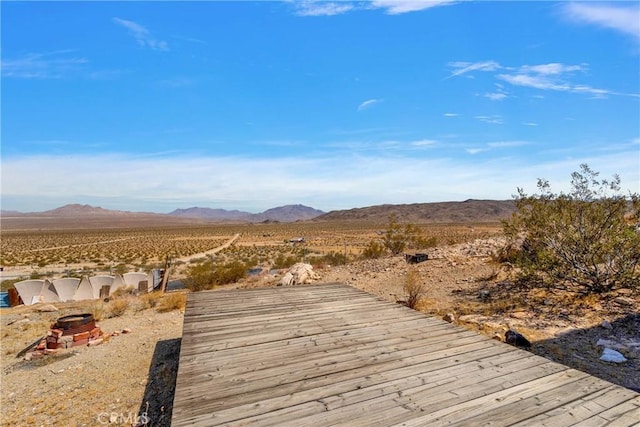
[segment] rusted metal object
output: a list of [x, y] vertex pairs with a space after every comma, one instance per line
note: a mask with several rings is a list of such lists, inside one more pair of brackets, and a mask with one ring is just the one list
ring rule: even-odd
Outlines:
[[423, 262], [428, 260], [428, 254], [424, 253], [418, 253], [414, 254], [405, 254], [405, 259], [407, 263], [411, 264], [415, 264]]
[[9, 299], [9, 303], [10, 307], [19, 306], [17, 305], [23, 304], [22, 300], [20, 296], [15, 288], [9, 288], [8, 291]]
[[62, 330], [63, 335], [73, 335], [93, 330], [96, 326], [95, 321], [92, 314], [88, 313], [84, 313], [80, 314], [66, 316], [59, 318], [53, 326], [52, 329]]

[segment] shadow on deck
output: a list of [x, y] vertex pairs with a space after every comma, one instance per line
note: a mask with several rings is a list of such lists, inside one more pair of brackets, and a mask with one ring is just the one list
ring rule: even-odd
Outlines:
[[178, 367], [181, 342], [181, 337], [169, 340], [159, 341], [156, 345], [149, 370], [148, 379], [142, 403], [139, 411], [141, 424], [144, 425], [160, 427], [167, 427], [171, 425], [172, 414]]

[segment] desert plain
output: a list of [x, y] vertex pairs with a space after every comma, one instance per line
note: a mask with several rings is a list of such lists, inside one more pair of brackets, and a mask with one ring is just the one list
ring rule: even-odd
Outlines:
[[[496, 261], [496, 254], [504, 243], [500, 222], [495, 219], [453, 223], [416, 221], [425, 247], [409, 247], [401, 254], [366, 259], [361, 255], [371, 241], [381, 239], [387, 223], [379, 219], [342, 219], [288, 223], [214, 224], [204, 221], [95, 218], [91, 220], [3, 218], [1, 248], [3, 289], [19, 278], [48, 278], [143, 271], [168, 266], [170, 280], [183, 280], [188, 276], [190, 267], [210, 258], [215, 263], [242, 261], [253, 273], [235, 283], [223, 285], [219, 289], [277, 286], [280, 278], [292, 261], [312, 264], [316, 276], [311, 283], [341, 282], [394, 302], [403, 303], [407, 297], [404, 286], [409, 276], [425, 290], [416, 309], [503, 341], [507, 329], [515, 329], [532, 341], [531, 352], [640, 392], [640, 298], [625, 288], [606, 295], [589, 296], [553, 289], [532, 289], [516, 286], [513, 269]], [[161, 294], [138, 295], [125, 291], [107, 301], [80, 301], [53, 304], [57, 311], [41, 311], [41, 304], [0, 309], [2, 425], [145, 425], [170, 425], [185, 302], [189, 290], [181, 289]], [[45, 334], [52, 323], [62, 315], [93, 312], [103, 331], [114, 335], [97, 347], [79, 347], [31, 360], [18, 356], [23, 349]], [[618, 364], [601, 361], [603, 339], [618, 347], [628, 361]], [[404, 253], [426, 253], [429, 260], [416, 264], [407, 264]], [[231, 242], [229, 246], [212, 254], [212, 250]]]

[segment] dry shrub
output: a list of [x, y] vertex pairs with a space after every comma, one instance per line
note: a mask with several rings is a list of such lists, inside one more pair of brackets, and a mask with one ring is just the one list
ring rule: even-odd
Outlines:
[[90, 309], [89, 311], [92, 315], [94, 319], [94, 320], [99, 321], [104, 319], [107, 318], [107, 311], [104, 303], [100, 302], [99, 303], [93, 304]]
[[119, 299], [114, 299], [109, 302], [106, 308], [107, 313], [109, 318], [122, 316], [130, 306], [130, 300], [127, 298], [117, 298]]
[[110, 298], [114, 299], [129, 296], [136, 296], [138, 292], [133, 286], [129, 286], [125, 287], [120, 287], [113, 292], [110, 296]]
[[415, 309], [417, 308], [419, 302], [426, 292], [425, 285], [421, 283], [419, 275], [417, 269], [409, 269], [405, 277], [405, 281], [403, 287], [404, 290], [407, 295], [405, 305], [410, 308]]
[[163, 296], [162, 292], [157, 291], [144, 294], [139, 297], [139, 302], [138, 307], [139, 311], [146, 310], [144, 309], [154, 308], [158, 305], [160, 301]]
[[161, 299], [159, 305], [158, 303], [157, 311], [162, 312], [167, 312], [175, 310], [184, 310], [186, 306], [186, 294], [182, 292], [173, 292], [167, 294]]

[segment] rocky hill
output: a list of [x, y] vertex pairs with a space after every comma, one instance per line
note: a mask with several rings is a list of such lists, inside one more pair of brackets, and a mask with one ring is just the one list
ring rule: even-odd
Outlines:
[[378, 221], [382, 222], [387, 221], [391, 214], [395, 214], [399, 222], [424, 223], [455, 223], [478, 222], [495, 222], [509, 217], [516, 209], [514, 201], [478, 200], [471, 199], [461, 202], [446, 202], [391, 205], [381, 205], [330, 212], [315, 219], [319, 221], [348, 220]]
[[195, 207], [186, 209], [178, 209], [168, 214], [168, 215], [186, 218], [201, 218], [199, 219], [251, 222], [277, 221], [280, 222], [292, 222], [312, 219], [324, 214], [324, 212], [304, 205], [296, 204], [298, 205], [288, 205], [269, 209], [261, 213], [254, 214], [236, 210], [215, 209]]

